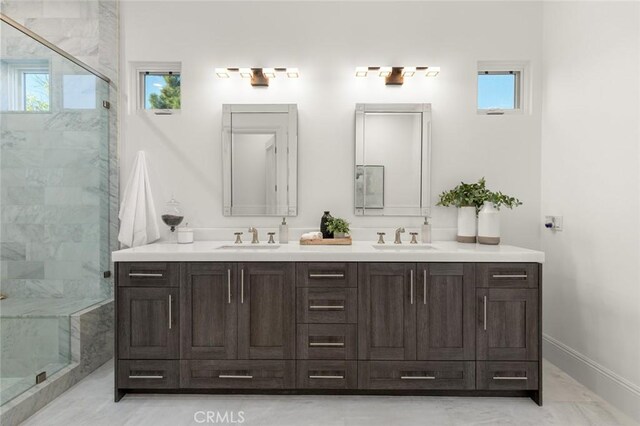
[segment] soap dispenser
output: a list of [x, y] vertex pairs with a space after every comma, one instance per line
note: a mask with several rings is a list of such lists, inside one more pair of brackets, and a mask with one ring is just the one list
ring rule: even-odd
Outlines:
[[423, 224], [421, 230], [422, 243], [424, 244], [428, 244], [432, 242], [431, 229], [431, 225], [429, 222], [429, 218], [430, 217], [426, 216]]
[[288, 224], [286, 223], [286, 219], [287, 218], [283, 217], [282, 222], [279, 227], [279, 243], [282, 244], [287, 244], [288, 242], [289, 235]]

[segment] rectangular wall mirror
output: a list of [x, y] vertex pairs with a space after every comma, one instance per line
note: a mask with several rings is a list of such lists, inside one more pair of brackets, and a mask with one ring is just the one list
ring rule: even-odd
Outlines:
[[293, 104], [256, 105], [244, 104], [224, 104], [223, 109], [222, 133], [224, 197], [224, 216], [297, 216], [297, 106]]
[[429, 216], [430, 200], [430, 164], [431, 104], [356, 104], [355, 159], [355, 215], [386, 216]]

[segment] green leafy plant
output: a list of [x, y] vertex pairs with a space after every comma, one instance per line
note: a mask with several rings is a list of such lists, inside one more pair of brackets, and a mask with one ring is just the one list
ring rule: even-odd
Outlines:
[[509, 196], [500, 192], [492, 192], [486, 186], [486, 181], [484, 177], [473, 183], [468, 183], [462, 182], [451, 190], [443, 192], [440, 196], [440, 200], [437, 204], [438, 206], [475, 207], [477, 214], [485, 202], [492, 202], [498, 210], [502, 205], [511, 208], [516, 207], [523, 204], [520, 200], [514, 197]]
[[326, 222], [327, 228], [329, 232], [334, 233], [348, 233], [350, 229], [349, 227], [349, 223], [344, 220], [345, 219], [330, 217]]

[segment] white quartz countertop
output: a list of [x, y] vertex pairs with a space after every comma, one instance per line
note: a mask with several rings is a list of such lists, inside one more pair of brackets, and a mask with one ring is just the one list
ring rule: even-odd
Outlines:
[[241, 245], [235, 245], [229, 241], [197, 241], [191, 244], [182, 244], [162, 242], [113, 252], [112, 257], [113, 262], [150, 262], [154, 261], [199, 262], [262, 262], [269, 261], [288, 262], [311, 262], [315, 261], [326, 262], [338, 261], [343, 262], [525, 262], [544, 263], [544, 252], [500, 244], [496, 246], [475, 244], [467, 244], [450, 241], [435, 242], [427, 245], [420, 244], [416, 245], [387, 243], [381, 249], [377, 243], [369, 241], [354, 241], [352, 246], [302, 246], [297, 242], [271, 245], [263, 243], [253, 245], [246, 242]]

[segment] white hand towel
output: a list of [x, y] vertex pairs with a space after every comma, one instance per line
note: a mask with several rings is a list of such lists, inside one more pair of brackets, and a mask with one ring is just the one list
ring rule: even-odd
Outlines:
[[129, 247], [133, 247], [148, 244], [159, 239], [160, 235], [154, 203], [151, 191], [147, 168], [145, 153], [143, 151], [139, 151], [136, 157], [133, 168], [125, 189], [119, 213], [120, 225], [120, 229], [118, 239], [121, 243]]
[[323, 237], [321, 232], [309, 232], [301, 235], [301, 240], [307, 240], [322, 239]]

